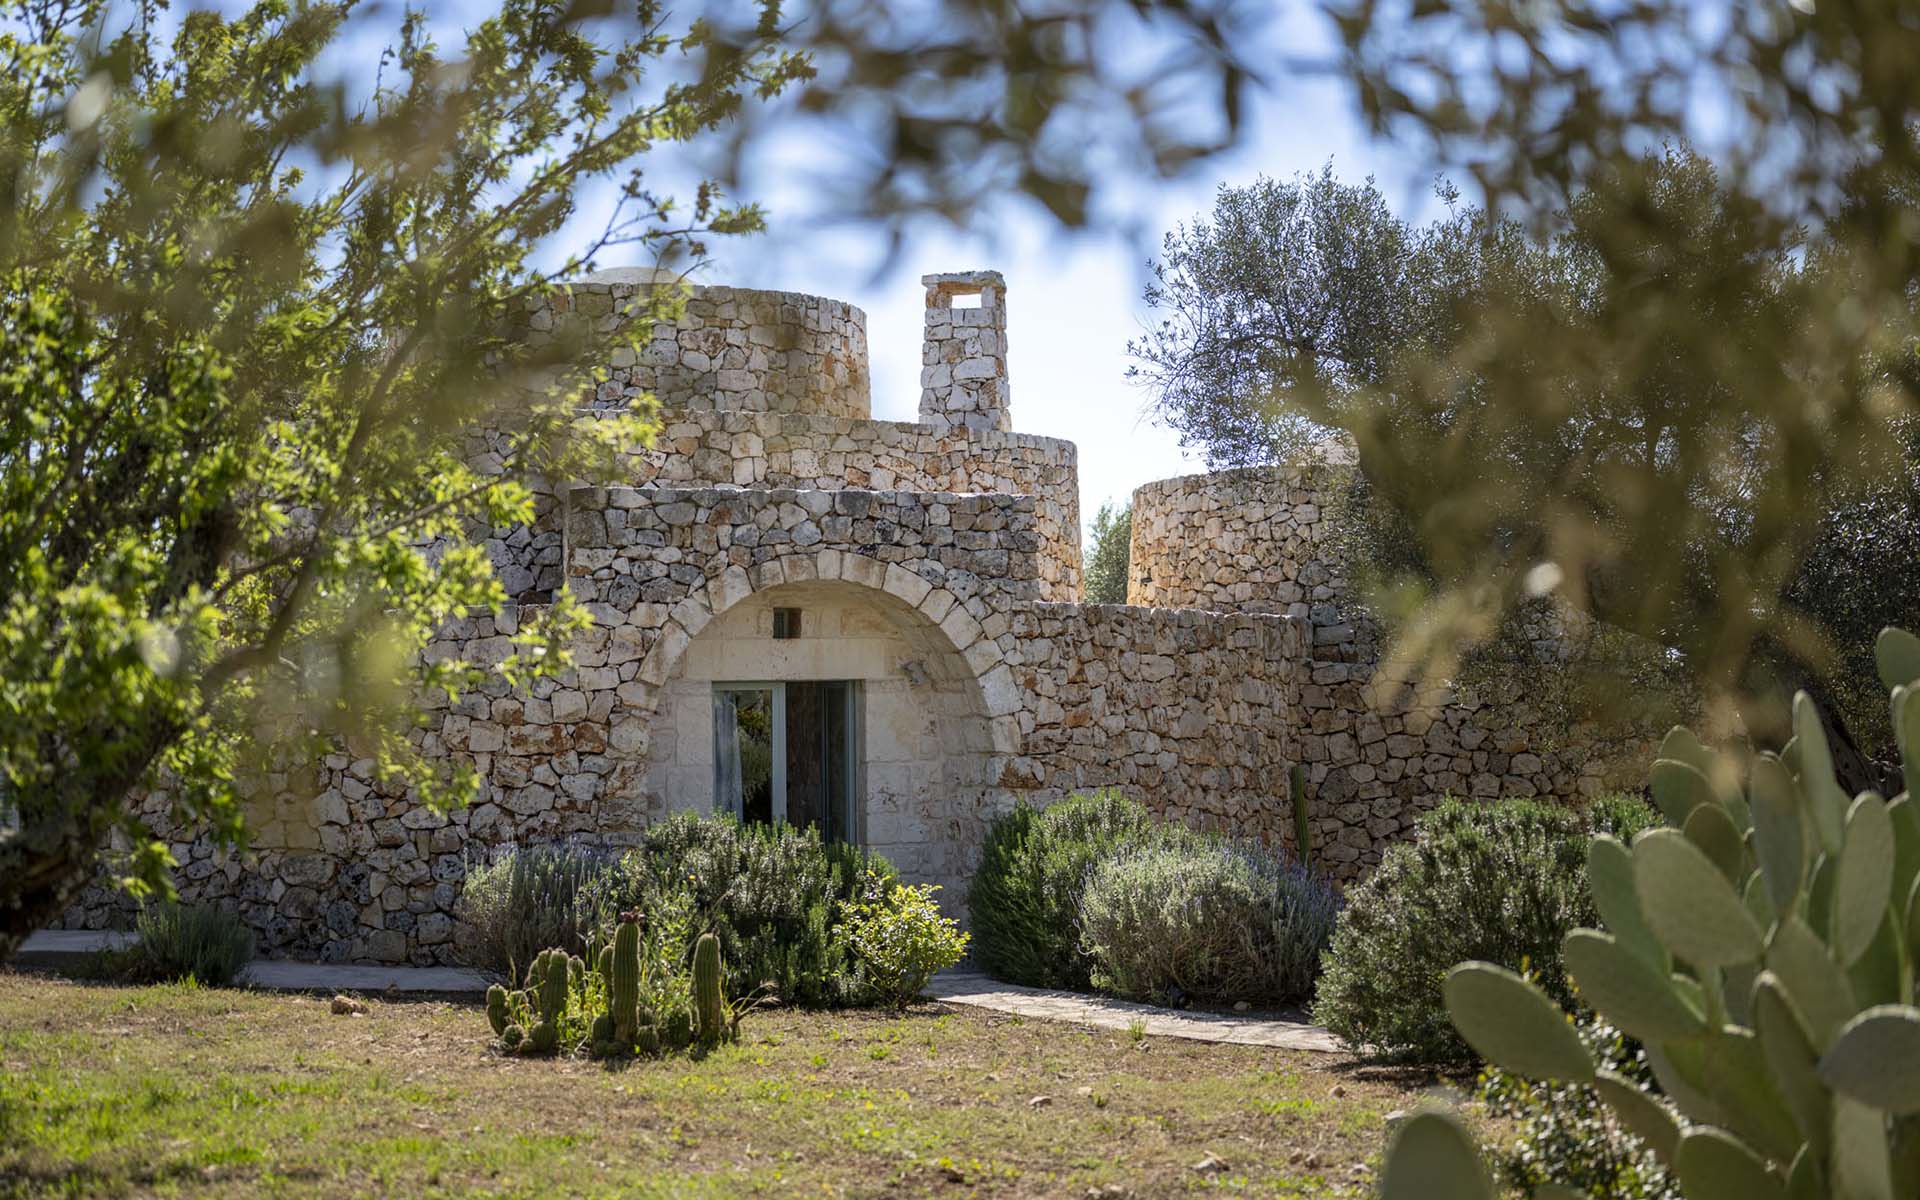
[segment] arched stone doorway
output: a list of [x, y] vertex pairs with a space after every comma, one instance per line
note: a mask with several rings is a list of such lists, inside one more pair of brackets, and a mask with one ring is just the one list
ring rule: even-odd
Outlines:
[[[961, 899], [989, 818], [1006, 797], [995, 785], [1008, 747], [998, 747], [979, 680], [943, 630], [900, 596], [850, 580], [813, 580], [775, 585], [745, 595], [717, 614], [673, 656], [649, 721], [648, 762], [642, 785], [645, 808], [657, 814], [733, 807], [742, 793], [737, 756], [730, 765], [719, 744], [738, 745], [727, 702], [716, 704], [716, 692], [758, 695], [782, 684], [792, 736], [780, 757], [796, 780], [810, 772], [811, 725], [803, 734], [797, 713], [824, 693], [819, 685], [843, 685], [852, 716], [845, 737], [850, 818], [839, 832], [888, 856], [909, 880], [939, 883], [950, 890], [949, 903]], [[796, 799], [795, 810], [814, 813]]]

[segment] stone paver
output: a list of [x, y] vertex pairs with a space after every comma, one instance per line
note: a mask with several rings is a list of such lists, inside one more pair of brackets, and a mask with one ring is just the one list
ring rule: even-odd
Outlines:
[[[380, 966], [255, 959], [242, 970], [242, 984], [268, 990], [428, 993], [483, 993], [490, 982], [477, 972], [451, 967]], [[25, 940], [17, 954], [25, 964], [59, 965], [60, 961], [128, 945], [135, 935], [119, 931], [54, 931], [37, 932]]]
[[261, 959], [251, 962], [242, 973], [243, 983], [269, 990], [382, 992], [484, 993], [490, 981], [477, 972], [453, 967], [419, 967], [316, 963]]
[[978, 973], [948, 971], [933, 978], [926, 994], [944, 1001], [1041, 1019], [1073, 1022], [1124, 1031], [1141, 1022], [1149, 1035], [1317, 1052], [1339, 1052], [1344, 1048], [1326, 1029], [1303, 1022], [1232, 1014], [1183, 1011], [1071, 992], [1041, 989], [1004, 983]]

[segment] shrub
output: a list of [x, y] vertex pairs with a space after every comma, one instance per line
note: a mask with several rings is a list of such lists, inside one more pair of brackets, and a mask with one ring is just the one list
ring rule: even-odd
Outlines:
[[848, 905], [848, 917], [842, 933], [863, 966], [868, 984], [878, 998], [902, 1009], [920, 994], [934, 973], [964, 958], [970, 935], [959, 930], [957, 921], [941, 916], [934, 894], [938, 886], [876, 885], [869, 900]]
[[1099, 989], [1130, 998], [1158, 1002], [1247, 1003], [1269, 1007], [1301, 1001], [1309, 996], [1339, 908], [1331, 892], [1301, 869], [1283, 863], [1257, 846], [1216, 839], [1186, 838], [1120, 852], [1096, 867], [1086, 887], [1081, 915], [1084, 945], [1093, 960], [1092, 983]]
[[1447, 1018], [1440, 990], [1444, 975], [1457, 961], [1479, 959], [1533, 972], [1548, 994], [1572, 1003], [1558, 949], [1567, 931], [1596, 919], [1585, 885], [1585, 851], [1591, 832], [1612, 832], [1626, 839], [1655, 821], [1651, 808], [1633, 797], [1597, 801], [1584, 812], [1556, 803], [1519, 799], [1484, 805], [1448, 799], [1421, 821], [1413, 841], [1392, 847], [1372, 876], [1349, 893], [1327, 956], [1313, 1016], [1353, 1048], [1436, 1065], [1474, 1058]]
[[[1614, 1115], [1593, 1086], [1566, 1082], [1537, 1082], [1492, 1066], [1482, 1074], [1479, 1091], [1490, 1115], [1512, 1124], [1516, 1134], [1511, 1142], [1487, 1146], [1488, 1155], [1502, 1180], [1520, 1196], [1534, 1196], [1551, 1184], [1592, 1200], [1681, 1200], [1681, 1191], [1652, 1148], [1626, 1128]], [[1589, 1016], [1578, 1024], [1580, 1036], [1599, 1065], [1644, 1088], [1655, 1084], [1644, 1049], [1603, 1020]]]
[[585, 954], [591, 937], [619, 910], [606, 907], [603, 891], [617, 869], [618, 859], [608, 852], [584, 846], [559, 844], [510, 848], [490, 862], [469, 869], [460, 901], [460, 914], [475, 936], [468, 956], [469, 964], [516, 983], [542, 949], [559, 948], [571, 955]]
[[125, 972], [131, 977], [146, 981], [172, 981], [190, 979], [207, 986], [227, 986], [253, 956], [254, 936], [236, 913], [210, 905], [184, 905], [168, 903], [147, 906], [136, 917], [136, 940], [127, 953]]
[[1092, 869], [1118, 848], [1139, 846], [1154, 838], [1181, 836], [1185, 831], [1176, 826], [1155, 825], [1146, 808], [1111, 791], [1068, 797], [1039, 812], [1023, 804], [995, 819], [988, 831], [981, 864], [970, 885], [969, 910], [975, 957], [982, 969], [996, 978], [1023, 985], [1084, 990], [1090, 985], [1092, 962], [1082, 944], [1080, 920], [1082, 894]]
[[745, 995], [767, 987], [780, 1002], [809, 1006], [860, 1003], [866, 985], [843, 937], [834, 929], [842, 906], [864, 899], [866, 887], [890, 884], [897, 875], [885, 858], [855, 846], [824, 841], [816, 829], [784, 825], [743, 824], [730, 816], [704, 817], [681, 813], [647, 829], [642, 847], [628, 854], [621, 864], [619, 906], [653, 910], [667, 894], [682, 890], [689, 896], [694, 929], [716, 933], [727, 965], [729, 993]]
[[[1597, 1013], [1645, 1043], [1654, 1084], [1614, 1073], [1574, 1031], [1567, 1013], [1531, 981], [1488, 962], [1462, 962], [1447, 975], [1447, 1009], [1468, 1043], [1505, 1070], [1547, 1083], [1591, 1085], [1616, 1117], [1662, 1157], [1688, 1197], [1912, 1197], [1920, 1194], [1912, 1116], [1920, 1110], [1920, 1011], [1914, 1005], [1910, 916], [1920, 885], [1920, 824], [1912, 795], [1849, 794], [1837, 774], [1822, 715], [1804, 692], [1793, 705], [1794, 736], [1780, 754], [1712, 751], [1684, 728], [1671, 731], [1649, 771], [1650, 789], [1674, 825], [1647, 832], [1632, 844], [1597, 836], [1590, 847], [1590, 891], [1609, 928], [1577, 930], [1565, 943], [1571, 973]], [[1428, 1111], [1402, 1124], [1387, 1152], [1381, 1195], [1494, 1197], [1464, 1125], [1444, 1112]], [[1874, 646], [1908, 780], [1920, 779], [1920, 637], [1887, 628]]]

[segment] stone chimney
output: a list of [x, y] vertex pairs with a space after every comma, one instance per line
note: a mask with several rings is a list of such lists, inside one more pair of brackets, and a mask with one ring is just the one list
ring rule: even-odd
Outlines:
[[976, 431], [1011, 431], [1006, 345], [1005, 281], [998, 272], [987, 270], [922, 276], [926, 294], [920, 423], [941, 427], [961, 427]]

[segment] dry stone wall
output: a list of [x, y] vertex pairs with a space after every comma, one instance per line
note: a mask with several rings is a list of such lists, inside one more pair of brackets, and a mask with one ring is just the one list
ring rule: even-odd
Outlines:
[[[846, 302], [810, 295], [714, 286], [693, 288], [680, 320], [656, 324], [649, 342], [637, 352], [623, 348], [612, 351], [605, 364], [609, 374], [589, 402], [598, 407], [626, 407], [644, 393], [653, 393], [662, 405], [684, 409], [814, 413], [859, 419], [870, 416], [870, 387], [865, 313]], [[523, 336], [533, 345], [544, 344], [568, 321], [590, 321], [595, 332], [610, 332], [629, 320], [655, 284], [617, 279], [612, 282], [592, 277], [530, 304]]]
[[[1347, 584], [1328, 553], [1330, 498], [1345, 479], [1341, 466], [1316, 463], [1227, 471], [1152, 482], [1134, 492], [1129, 593], [1132, 602], [1231, 612], [1286, 614], [1301, 623], [1302, 683], [1292, 721], [1299, 731], [1298, 751], [1306, 767], [1319, 855], [1348, 877], [1377, 862], [1386, 844], [1409, 835], [1419, 815], [1446, 794], [1486, 798], [1544, 796], [1576, 802], [1608, 790], [1638, 789], [1664, 730], [1686, 716], [1686, 687], [1655, 648], [1613, 635], [1544, 604], [1524, 616], [1513, 643], [1479, 656], [1455, 686], [1381, 686], [1381, 635], [1351, 603]], [[1600, 722], [1574, 716], [1587, 702], [1602, 702], [1615, 714]], [[1641, 695], [1680, 703], [1639, 703]]]
[[1022, 713], [1023, 754], [1010, 765], [1008, 783], [1041, 802], [1088, 789], [1113, 788], [1140, 799], [1162, 815], [1191, 825], [1280, 841], [1289, 821], [1287, 769], [1296, 760], [1295, 727], [1291, 719], [1301, 683], [1302, 623], [1284, 618], [1106, 605], [1038, 604], [1016, 612], [1011, 631], [1018, 644], [1020, 685], [1032, 702]]
[[1280, 613], [1308, 619], [1317, 605], [1328, 618], [1343, 596], [1343, 584], [1322, 552], [1328, 531], [1324, 504], [1340, 468], [1316, 466], [1249, 468], [1173, 478], [1145, 484], [1133, 493], [1128, 595], [1129, 604], [1222, 611]]
[[1076, 601], [1081, 589], [1080, 530], [1076, 447], [1069, 441], [1032, 435], [798, 414], [672, 411], [662, 414], [662, 429], [651, 447], [636, 458], [629, 476], [634, 483], [677, 486], [734, 484], [743, 487], [839, 488], [1026, 495], [1034, 497], [1040, 599]]
[[1006, 283], [997, 271], [977, 271], [923, 276], [926, 295], [919, 416], [922, 423], [937, 427], [956, 426], [975, 430], [1005, 432], [1011, 430], [1010, 385], [1007, 363]]

